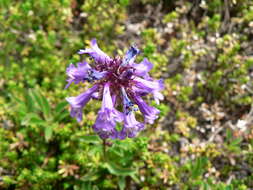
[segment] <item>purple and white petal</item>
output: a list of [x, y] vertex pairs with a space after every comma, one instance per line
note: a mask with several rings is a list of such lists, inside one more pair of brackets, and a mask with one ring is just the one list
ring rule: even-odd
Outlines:
[[138, 122], [135, 118], [134, 112], [132, 112], [130, 113], [125, 115], [124, 120], [124, 124], [123, 129], [119, 132], [118, 137], [120, 139], [125, 139], [127, 137], [131, 138], [135, 137], [138, 133], [139, 132], [144, 129], [144, 123]]
[[98, 89], [98, 85], [94, 85], [93, 87], [89, 89], [85, 92], [75, 97], [69, 97], [65, 99], [69, 102], [69, 103], [71, 106], [71, 114], [70, 112], [71, 117], [75, 117], [79, 123], [80, 122], [82, 121], [82, 112], [83, 108], [92, 97], [93, 93], [95, 93]]
[[94, 40], [91, 40], [91, 48], [83, 49], [79, 50], [78, 53], [79, 54], [88, 54], [96, 61], [94, 62], [101, 63], [109, 63], [112, 59], [98, 47], [96, 39], [92, 39]]
[[86, 79], [88, 75], [88, 70], [91, 69], [91, 68], [87, 62], [80, 62], [82, 63], [78, 63], [77, 67], [73, 64], [71, 63], [67, 69], [66, 68], [66, 72], [68, 76], [67, 83], [68, 81], [68, 83], [65, 88], [68, 88], [71, 83], [74, 82], [75, 84], [79, 84], [77, 83], [84, 81], [85, 77]]
[[106, 83], [104, 87], [103, 96], [101, 111], [101, 112], [105, 112], [105, 115], [108, 117], [105, 119], [109, 120], [112, 119], [118, 122], [121, 122], [123, 119], [122, 113], [118, 111], [114, 108], [113, 100], [110, 92], [109, 83]]
[[99, 100], [97, 99], [99, 99], [99, 92], [96, 92], [92, 94], [92, 98], [95, 99]]
[[117, 137], [117, 130], [115, 129], [117, 121], [118, 122], [124, 121], [123, 120], [123, 116], [121, 112], [117, 111], [114, 107], [112, 98], [110, 92], [109, 83], [106, 83], [104, 87], [103, 94], [102, 106], [99, 112], [98, 111], [98, 116], [95, 123], [93, 127], [94, 131], [102, 138], [111, 138], [113, 139]]
[[153, 91], [159, 91], [164, 89], [164, 84], [162, 79], [158, 80], [146, 80], [139, 77], [135, 77], [134, 80], [136, 82], [136, 86], [139, 88], [144, 89], [150, 92], [151, 93]]
[[138, 106], [142, 114], [144, 115], [145, 121], [151, 124], [153, 124], [154, 120], [158, 118], [158, 113], [159, 115], [160, 111], [154, 107], [150, 106], [139, 96], [135, 96], [135, 98], [134, 96], [135, 102]]
[[161, 102], [159, 101], [164, 99], [164, 97], [159, 91], [163, 90], [164, 89], [164, 85], [163, 80], [157, 80], [155, 81], [147, 80], [140, 78], [136, 77], [134, 80], [136, 81], [136, 85], [137, 86], [133, 87], [133, 91], [137, 94], [141, 96], [144, 96], [150, 93], [152, 93], [155, 101], [158, 105], [159, 103]]
[[115, 128], [116, 123], [112, 119], [112, 121], [105, 120], [104, 117], [103, 112], [99, 112], [95, 123], [93, 126], [93, 130], [103, 139], [111, 138], [114, 139], [117, 137], [117, 130]]
[[154, 99], [157, 105], [158, 104], [159, 105], [160, 104], [160, 100], [163, 100], [164, 98], [164, 97], [160, 92], [156, 91], [155, 91], [151, 94], [153, 94]]
[[148, 72], [153, 68], [153, 64], [150, 62], [149, 62], [147, 58], [144, 58], [143, 61], [138, 64], [132, 64], [132, 68], [133, 67], [136, 69], [135, 72], [136, 75], [141, 77], [148, 78], [149, 78], [149, 76]]

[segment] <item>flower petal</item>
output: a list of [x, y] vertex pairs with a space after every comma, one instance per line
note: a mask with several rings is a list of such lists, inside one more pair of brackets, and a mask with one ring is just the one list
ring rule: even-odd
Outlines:
[[125, 115], [124, 120], [124, 126], [122, 130], [122, 131], [119, 132], [118, 137], [120, 139], [125, 139], [127, 137], [132, 138], [136, 136], [138, 132], [144, 129], [144, 123], [139, 122], [136, 120], [133, 112], [130, 113]]
[[71, 114], [70, 112], [71, 117], [75, 117], [79, 123], [80, 122], [82, 121], [82, 110], [83, 108], [92, 97], [93, 93], [95, 93], [97, 91], [98, 87], [98, 85], [94, 85], [94, 86], [78, 96], [74, 97], [69, 97], [65, 99], [70, 103], [71, 107]]
[[154, 91], [153, 94], [154, 99], [157, 105], [158, 104], [159, 105], [160, 104], [160, 100], [163, 100], [164, 98], [164, 97], [160, 92], [156, 91]]
[[124, 66], [128, 64], [132, 64], [134, 62], [136, 55], [140, 53], [140, 50], [135, 47], [136, 46], [131, 46], [125, 55], [123, 59], [122, 65], [120, 66]]
[[122, 113], [116, 110], [113, 105], [113, 101], [110, 92], [109, 83], [106, 83], [104, 86], [102, 105], [102, 106], [99, 112], [98, 111], [98, 116], [95, 123], [93, 127], [94, 131], [102, 138], [111, 138], [113, 139], [117, 137], [117, 130], [115, 129], [116, 125], [117, 122], [121, 122], [123, 120], [123, 116]]
[[115, 129], [115, 125], [116, 125], [115, 121], [109, 121], [104, 119], [104, 116], [102, 112], [99, 112], [99, 113], [96, 120], [95, 124], [93, 126], [93, 130], [103, 139], [110, 138], [115, 139], [117, 135], [117, 130]]
[[160, 91], [164, 89], [164, 85], [163, 80], [147, 80], [137, 77], [133, 80], [135, 80], [136, 84], [137, 85], [132, 88], [135, 92], [136, 93], [140, 95], [140, 96], [144, 96], [150, 93], [152, 93], [155, 101], [158, 104], [161, 102], [159, 101], [164, 99], [163, 95], [158, 91]]
[[136, 96], [134, 97], [135, 101], [135, 102], [138, 106], [140, 110], [144, 116], [145, 117], [145, 121], [151, 124], [153, 124], [154, 120], [158, 118], [158, 116], [157, 116], [160, 112], [159, 110], [146, 104], [145, 100], [144, 102], [143, 100], [140, 96]]
[[78, 54], [88, 54], [96, 61], [94, 62], [103, 63], [109, 63], [111, 60], [111, 58], [98, 47], [96, 39], [92, 39], [94, 40], [91, 40], [91, 48], [86, 49], [82, 50], [84, 49], [79, 50]]
[[144, 89], [150, 92], [153, 91], [159, 91], [164, 89], [164, 84], [162, 79], [158, 80], [146, 80], [139, 77], [137, 77], [133, 79], [135, 80], [133, 81], [136, 81], [136, 86], [142, 89]]
[[65, 88], [68, 88], [71, 83], [74, 82], [75, 84], [79, 84], [77, 83], [84, 81], [85, 78], [87, 78], [88, 73], [87, 73], [90, 68], [91, 70], [91, 68], [87, 62], [80, 62], [82, 63], [78, 63], [77, 67], [71, 63], [67, 69], [66, 68], [66, 72], [69, 78], [67, 79], [68, 83]]
[[122, 86], [121, 90], [123, 102], [123, 105], [124, 113], [127, 114], [133, 111], [134, 109], [134, 105], [133, 103], [129, 98], [124, 88]]
[[148, 72], [153, 68], [153, 64], [150, 62], [149, 62], [147, 58], [144, 58], [143, 61], [138, 64], [133, 64], [132, 66], [136, 69], [135, 72], [136, 75], [139, 76], [146, 78], [149, 77]]

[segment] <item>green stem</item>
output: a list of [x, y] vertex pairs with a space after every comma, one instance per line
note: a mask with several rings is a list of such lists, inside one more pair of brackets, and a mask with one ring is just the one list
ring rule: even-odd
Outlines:
[[106, 161], [107, 160], [106, 157], [106, 139], [103, 139], [103, 152], [104, 160]]

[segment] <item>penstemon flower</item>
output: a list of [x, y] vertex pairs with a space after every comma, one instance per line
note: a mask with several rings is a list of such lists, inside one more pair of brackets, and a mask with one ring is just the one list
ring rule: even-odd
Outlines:
[[[76, 118], [78, 122], [82, 121], [82, 112], [83, 108], [90, 99], [102, 99], [102, 105], [93, 128], [94, 131], [103, 139], [109, 138], [114, 139], [134, 138], [140, 131], [144, 129], [144, 124], [147, 123], [153, 124], [154, 120], [158, 118], [159, 110], [147, 104], [142, 98], [150, 93], [158, 105], [159, 101], [163, 99], [163, 95], [159, 92], [164, 89], [163, 80], [155, 80], [150, 77], [148, 73], [153, 67], [153, 64], [149, 62], [146, 58], [139, 64], [135, 63], [135, 57], [140, 51], [132, 45], [123, 58], [118, 57], [114, 58], [111, 58], [102, 51], [99, 48], [95, 39], [91, 40], [91, 48], [79, 50], [78, 54], [88, 54], [94, 61], [93, 67], [85, 61], [77, 64], [77, 66], [70, 64], [66, 71], [68, 76], [66, 88], [68, 88], [72, 83], [77, 84], [81, 82], [88, 82], [94, 84], [90, 89], [76, 97], [70, 97], [66, 98], [71, 107], [70, 115]], [[145, 118], [143, 122], [136, 121], [135, 112], [139, 109]], [[121, 129], [117, 129], [117, 123], [121, 123], [122, 121], [123, 125]]]

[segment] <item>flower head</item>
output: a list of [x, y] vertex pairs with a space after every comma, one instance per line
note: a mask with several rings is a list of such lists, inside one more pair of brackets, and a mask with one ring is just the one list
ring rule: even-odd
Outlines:
[[[102, 105], [93, 128], [94, 131], [103, 139], [109, 138], [113, 139], [117, 138], [122, 139], [135, 137], [144, 127], [145, 123], [152, 123], [158, 118], [159, 110], [150, 106], [141, 98], [151, 93], [157, 103], [164, 98], [160, 91], [164, 89], [163, 80], [154, 80], [149, 76], [148, 72], [153, 68], [153, 64], [145, 58], [140, 64], [135, 63], [135, 58], [140, 52], [135, 46], [131, 46], [123, 58], [117, 57], [111, 58], [99, 48], [95, 39], [91, 40], [91, 48], [79, 50], [78, 54], [87, 54], [94, 60], [94, 67], [85, 62], [79, 63], [75, 67], [72, 63], [67, 69], [68, 81], [67, 87], [72, 83], [77, 84], [81, 82], [88, 82], [93, 84], [92, 88], [76, 97], [70, 97], [66, 99], [71, 104], [71, 116], [76, 118], [80, 122], [82, 119], [82, 109], [91, 98], [102, 99]], [[135, 117], [135, 111], [140, 110], [144, 117], [144, 121], [142, 122], [137, 121]], [[117, 129], [117, 123], [123, 122], [122, 129]]]

